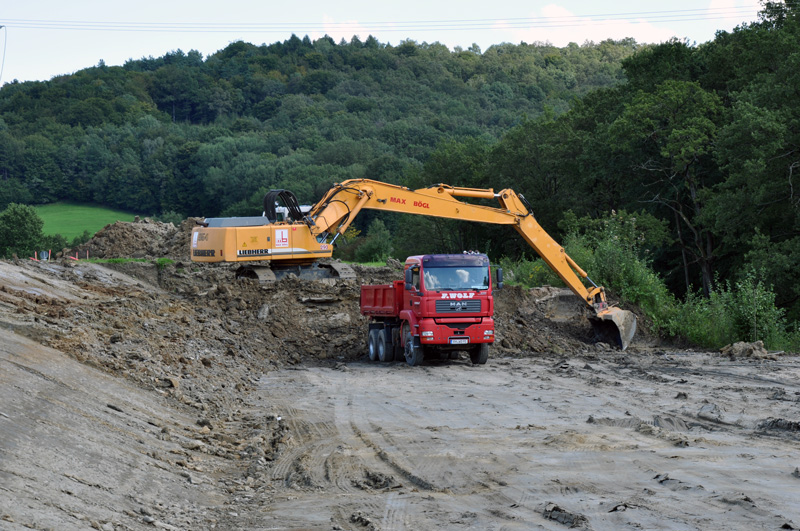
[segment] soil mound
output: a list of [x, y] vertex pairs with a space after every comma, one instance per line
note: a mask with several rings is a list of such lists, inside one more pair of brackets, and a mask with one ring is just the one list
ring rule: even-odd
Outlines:
[[[0, 299], [15, 317], [9, 326], [85, 362], [163, 390], [195, 405], [222, 410], [225, 402], [235, 400], [237, 387], [252, 385], [251, 376], [302, 362], [333, 364], [366, 358], [367, 319], [359, 313], [360, 284], [388, 283], [402, 278], [402, 265], [394, 260], [384, 267], [353, 266], [357, 279], [331, 282], [300, 280], [291, 275], [275, 283], [260, 284], [255, 280], [234, 278], [238, 264], [206, 264], [189, 262], [188, 252], [191, 230], [198, 220], [188, 219], [178, 226], [146, 220], [131, 223], [119, 222], [107, 226], [77, 251], [81, 255], [108, 258], [141, 257], [150, 260], [101, 264], [65, 259], [60, 262], [18, 264], [20, 282], [4, 286]], [[509, 286], [495, 292], [496, 339], [489, 358], [534, 356], [543, 353], [571, 356], [609, 348], [595, 343], [579, 299], [558, 289], [530, 290]], [[69, 299], [50, 292], [57, 284]], [[164, 257], [173, 259], [168, 264], [155, 260]]]
[[118, 221], [103, 228], [88, 242], [75, 249], [80, 257], [88, 256], [98, 258], [163, 258], [189, 260], [189, 246], [192, 228], [202, 220], [198, 218], [189, 218], [176, 227], [171, 223], [163, 223], [145, 218], [131, 223]]

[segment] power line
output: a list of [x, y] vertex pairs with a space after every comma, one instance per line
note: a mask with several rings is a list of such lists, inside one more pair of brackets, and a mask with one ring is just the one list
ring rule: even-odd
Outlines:
[[6, 19], [5, 25], [30, 29], [97, 31], [222, 33], [229, 32], [284, 32], [290, 30], [297, 32], [353, 29], [360, 30], [366, 27], [374, 31], [412, 31], [426, 30], [447, 31], [470, 30], [490, 30], [512, 28], [558, 28], [590, 25], [610, 25], [623, 23], [683, 22], [727, 19], [741, 17], [751, 17], [758, 4], [725, 8], [630, 12], [626, 13], [608, 13], [554, 17], [526, 17], [485, 19], [394, 21], [312, 22], [223, 23], [185, 22], [131, 22], [67, 20], [21, 19]]
[[7, 46], [7, 35], [8, 29], [5, 25], [0, 25], [0, 28], [4, 30], [4, 41], [2, 61], [0, 65], [0, 86], [2, 86], [2, 79], [6, 54]]

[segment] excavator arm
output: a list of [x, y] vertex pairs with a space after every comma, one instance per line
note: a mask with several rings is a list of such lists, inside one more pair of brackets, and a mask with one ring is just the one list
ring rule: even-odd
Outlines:
[[[300, 263], [331, 255], [334, 242], [350, 225], [362, 209], [371, 209], [492, 224], [511, 225], [573, 292], [593, 310], [596, 321], [610, 325], [617, 343], [625, 349], [636, 331], [636, 319], [632, 313], [608, 306], [604, 289], [595, 285], [587, 275], [566, 253], [564, 249], [538, 224], [523, 196], [510, 189], [501, 190], [465, 188], [441, 184], [415, 190], [400, 186], [367, 179], [354, 179], [335, 184], [301, 220], [258, 222], [245, 226], [237, 225], [237, 218], [223, 219], [216, 227], [194, 228], [192, 243], [192, 259], [200, 261], [284, 260]], [[457, 198], [495, 199], [500, 205], [495, 207], [463, 202]], [[284, 245], [283, 235], [291, 236], [293, 241], [305, 241], [302, 248], [293, 243]], [[256, 245], [258, 254], [244, 248], [249, 244]], [[282, 247], [291, 247], [293, 253], [283, 252]], [[586, 287], [581, 279], [586, 279], [592, 286]]]
[[[493, 224], [511, 225], [575, 294], [588, 304], [599, 310], [606, 308], [604, 291], [595, 285], [588, 289], [580, 279], [589, 277], [543, 229], [530, 212], [525, 200], [511, 189], [495, 192], [491, 189], [460, 188], [441, 184], [427, 188], [415, 190], [371, 180], [351, 180], [334, 186], [310, 211], [309, 216], [314, 222], [310, 230], [319, 237], [343, 234], [358, 213], [365, 208]], [[457, 197], [497, 199], [501, 207], [491, 207], [460, 202]]]

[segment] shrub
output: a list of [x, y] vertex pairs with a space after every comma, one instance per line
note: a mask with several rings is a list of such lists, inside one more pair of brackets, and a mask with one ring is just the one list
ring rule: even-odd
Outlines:
[[[598, 225], [598, 230], [580, 234], [574, 232], [566, 237], [564, 247], [566, 252], [588, 275], [595, 284], [604, 286], [615, 293], [621, 300], [638, 305], [653, 321], [658, 329], [666, 324], [675, 310], [676, 302], [663, 281], [644, 258], [637, 255], [638, 246], [631, 244], [631, 240], [621, 239], [614, 222]], [[513, 261], [506, 259], [501, 260], [504, 269], [512, 272], [513, 279], [509, 282], [529, 287], [545, 285], [564, 286], [562, 282], [540, 257], [532, 261], [526, 260]], [[590, 285], [586, 280], [583, 285]]]
[[[788, 324], [782, 309], [776, 306], [774, 289], [764, 281], [766, 275], [750, 268], [737, 282], [719, 282], [708, 298], [691, 292], [684, 301], [678, 301], [668, 290], [663, 280], [650, 266], [648, 248], [652, 242], [663, 242], [663, 235], [659, 227], [647, 222], [647, 231], [637, 230], [637, 218], [623, 213], [618, 216], [613, 213], [610, 217], [598, 220], [580, 219], [567, 215], [564, 221], [571, 231], [565, 239], [565, 250], [596, 284], [605, 286], [626, 303], [637, 305], [652, 321], [656, 330], [668, 335], [685, 338], [695, 344], [709, 348], [719, 348], [738, 341], [763, 341], [767, 349], [776, 350], [800, 351], [800, 331], [797, 324]], [[541, 258], [515, 260], [504, 258], [500, 261], [504, 269], [512, 274], [507, 276], [508, 283], [531, 287], [545, 285], [564, 286]]]
[[669, 328], [674, 334], [683, 336], [695, 343], [706, 347], [717, 348], [739, 341], [763, 341], [767, 348], [772, 349], [796, 351], [800, 350], [800, 334], [796, 327], [787, 322], [783, 310], [775, 305], [775, 294], [771, 286], [766, 284], [762, 274], [750, 268], [733, 286], [730, 282], [720, 283], [707, 299], [695, 294], [690, 295], [673, 318]]
[[505, 275], [505, 281], [512, 285], [520, 285], [527, 288], [546, 285], [557, 286], [562, 286], [563, 284], [560, 280], [545, 263], [544, 261], [539, 258], [532, 260], [528, 260], [524, 258], [515, 261], [505, 257], [500, 260], [499, 265], [503, 268]]
[[43, 239], [42, 229], [44, 224], [33, 207], [12, 202], [0, 215], [0, 254], [5, 257], [9, 257], [13, 254], [20, 256], [27, 256], [39, 250]]
[[385, 262], [392, 251], [391, 240], [391, 236], [384, 223], [377, 218], [372, 221], [367, 230], [367, 235], [365, 239], [355, 251], [355, 257], [358, 262]]
[[174, 211], [166, 211], [161, 214], [154, 217], [154, 220], [165, 223], [171, 223], [177, 227], [186, 219], [186, 217]]
[[87, 242], [92, 239], [93, 236], [94, 235], [87, 230], [84, 230], [82, 234], [75, 236], [70, 243], [69, 246], [73, 248], [77, 247]]

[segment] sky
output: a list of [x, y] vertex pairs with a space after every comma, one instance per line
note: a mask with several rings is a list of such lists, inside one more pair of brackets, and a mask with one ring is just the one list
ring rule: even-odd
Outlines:
[[548, 42], [557, 46], [631, 37], [640, 43], [661, 43], [674, 37], [698, 44], [713, 40], [717, 31], [730, 31], [741, 24], [757, 21], [759, 0], [671, 0], [667, 1], [607, 0], [603, 2], [583, 0], [510, 0], [495, 2], [484, 0], [407, 0], [388, 2], [377, 0], [222, 0], [139, 0], [130, 3], [113, 0], [0, 0], [0, 82], [45, 80], [96, 65], [102, 60], [108, 66], [123, 65], [127, 60], [162, 56], [168, 52], [198, 50], [204, 58], [239, 40], [259, 45], [285, 41], [293, 34], [315, 40], [327, 34], [337, 42], [357, 35], [363, 42], [370, 34], [381, 42], [396, 45], [406, 39], [467, 49], [476, 43], [483, 52], [493, 44]]

